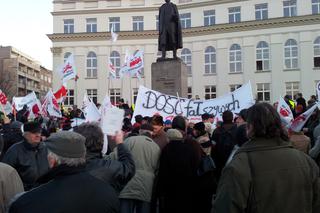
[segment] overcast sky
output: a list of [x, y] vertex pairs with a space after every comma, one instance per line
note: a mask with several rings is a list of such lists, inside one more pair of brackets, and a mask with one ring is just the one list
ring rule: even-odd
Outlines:
[[1, 0], [0, 5], [0, 45], [5, 46], [12, 46], [35, 59], [42, 65], [49, 69], [52, 69], [52, 55], [50, 49], [52, 45], [51, 41], [45, 34], [52, 34], [52, 17], [51, 13], [53, 9], [53, 0]]

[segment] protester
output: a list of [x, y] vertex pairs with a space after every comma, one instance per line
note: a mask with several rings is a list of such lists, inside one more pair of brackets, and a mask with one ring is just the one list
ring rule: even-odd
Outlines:
[[313, 132], [316, 126], [320, 124], [320, 111], [317, 107], [307, 121], [302, 130], [303, 130], [304, 134], [310, 138], [311, 140], [311, 145], [313, 146], [315, 141], [314, 140], [313, 136]]
[[[150, 205], [152, 193], [153, 184], [155, 176], [155, 172], [158, 167], [158, 162], [160, 155], [160, 149], [158, 145], [149, 137], [142, 135], [140, 136], [134, 136], [130, 137], [125, 140], [124, 144], [130, 151], [133, 157], [135, 164], [136, 168], [136, 172], [134, 176], [124, 188], [121, 192], [119, 196], [120, 200], [120, 213], [150, 213]], [[114, 152], [110, 154], [110, 159], [117, 159], [118, 153], [119, 151], [117, 147]], [[144, 125], [142, 125], [140, 131], [144, 131]]]
[[159, 213], [174, 213], [178, 212], [191, 213], [199, 212], [204, 213], [210, 212], [211, 206], [210, 202], [214, 189], [214, 180], [212, 176], [204, 177], [199, 177], [197, 172], [200, 165], [202, 154], [203, 152], [199, 144], [194, 140], [190, 139], [184, 139], [180, 131], [176, 129], [168, 130], [168, 134], [171, 139], [168, 145], [163, 150], [161, 154], [158, 182], [154, 192], [159, 201]]
[[172, 121], [170, 120], [165, 120], [164, 125], [164, 131], [167, 132], [167, 130], [171, 129], [172, 127]]
[[161, 116], [156, 115], [154, 116], [153, 117], [151, 123], [153, 127], [153, 136], [152, 138], [154, 141], [160, 147], [161, 151], [168, 143], [169, 142], [166, 134], [164, 130], [163, 123], [163, 117]]
[[213, 132], [212, 123], [213, 125], [213, 120], [211, 115], [207, 113], [205, 113], [201, 115], [202, 121], [204, 123], [205, 127], [205, 131], [211, 136]]
[[295, 103], [292, 99], [290, 95], [285, 95], [284, 98], [285, 101], [290, 108], [295, 118], [296, 115], [295, 114]]
[[[248, 126], [248, 135], [251, 140], [242, 146], [235, 155], [233, 159], [224, 169], [219, 184], [216, 197], [213, 204], [213, 212], [279, 212], [283, 213], [306, 212], [320, 212], [320, 192], [319, 169], [312, 159], [303, 153], [295, 149], [290, 145], [288, 136], [282, 128], [280, 117], [274, 108], [270, 105], [266, 103], [259, 103], [249, 108], [247, 120]], [[284, 203], [283, 197], [286, 198]]]
[[302, 114], [305, 110], [306, 111], [307, 106], [306, 105], [306, 101], [303, 97], [302, 93], [298, 93], [297, 96], [296, 103], [297, 107], [298, 105], [302, 106]]
[[175, 116], [172, 122], [172, 128], [175, 129], [179, 130], [182, 134], [184, 138], [185, 137], [187, 136], [187, 126], [188, 126], [186, 121], [184, 117], [180, 116], [176, 116], [176, 118]]
[[297, 132], [290, 130], [289, 133], [289, 139], [295, 149], [299, 150], [307, 154], [308, 154], [311, 147], [311, 143], [310, 138], [305, 135], [304, 135], [303, 131]]
[[[23, 186], [23, 184], [18, 174], [15, 169], [8, 165], [0, 162], [0, 209], [0, 213], [4, 213], [7, 212], [10, 201], [14, 198], [14, 196], [24, 191]], [[1, 154], [4, 143], [3, 137], [0, 134], [0, 154]]]
[[20, 176], [23, 182], [25, 191], [29, 190], [38, 185], [36, 181], [39, 177], [46, 173], [49, 169], [49, 166], [47, 158], [47, 150], [43, 142], [41, 142], [41, 127], [39, 123], [33, 122], [28, 122], [23, 125], [24, 134], [23, 132], [24, 140], [18, 143], [17, 143], [10, 147], [6, 154], [4, 155], [3, 162], [15, 168]]
[[238, 147], [241, 147], [244, 143], [248, 141], [250, 139], [247, 136], [247, 121], [246, 123], [247, 117], [247, 109], [242, 109], [238, 114], [236, 113], [237, 117], [238, 116], [236, 121], [237, 126], [236, 135], [236, 143]]
[[219, 178], [221, 173], [221, 172], [227, 161], [233, 149], [236, 144], [236, 137], [237, 125], [233, 123], [233, 114], [232, 112], [227, 110], [228, 111], [223, 112], [222, 117], [223, 122], [221, 126], [221, 127], [216, 128], [212, 136], [213, 141], [216, 143], [212, 151], [212, 157], [216, 165], [217, 169], [217, 174]]
[[18, 121], [14, 121], [10, 123], [10, 119], [8, 117], [4, 117], [4, 123], [0, 132], [2, 135], [3, 133], [4, 142], [4, 146], [2, 151], [2, 155], [0, 155], [0, 161], [3, 157], [3, 156], [11, 146], [23, 140], [23, 137], [21, 129], [23, 123], [22, 123]]
[[133, 159], [131, 154], [127, 148], [123, 145], [121, 137], [124, 137], [119, 133], [120, 135], [116, 141], [117, 148], [118, 160], [111, 160], [108, 156], [104, 159], [102, 155], [102, 151], [104, 140], [104, 135], [101, 128], [99, 127], [98, 123], [90, 122], [92, 123], [84, 123], [74, 129], [74, 132], [78, 133], [85, 137], [86, 155], [86, 170], [95, 177], [108, 183], [119, 193], [134, 175], [135, 171], [135, 167]]
[[86, 171], [85, 172], [86, 163], [85, 154], [86, 156], [85, 138], [77, 133], [66, 131], [61, 131], [51, 135], [46, 142], [48, 149], [48, 159], [50, 166], [50, 171], [39, 180], [48, 183], [40, 186], [23, 195], [16, 200], [9, 209], [9, 213], [23, 212], [27, 213], [46, 212], [75, 212], [79, 213], [84, 212], [119, 212], [119, 202], [116, 192], [109, 183], [103, 181]]
[[210, 155], [212, 146], [208, 132], [206, 131], [206, 127], [204, 123], [203, 122], [199, 122], [195, 124], [193, 128], [193, 135], [195, 139], [200, 145], [203, 151], [208, 155]]

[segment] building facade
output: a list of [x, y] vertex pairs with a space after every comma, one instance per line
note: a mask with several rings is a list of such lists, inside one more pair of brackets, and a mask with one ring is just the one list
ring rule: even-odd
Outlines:
[[[302, 92], [307, 99], [315, 93], [315, 85], [320, 79], [320, 0], [173, 0], [178, 6], [183, 33], [183, 49], [178, 50], [178, 54], [188, 67], [188, 97], [193, 98], [197, 97], [205, 99], [217, 97], [235, 89], [250, 81], [257, 100], [273, 103], [286, 94], [293, 96], [298, 92]], [[61, 66], [68, 55], [73, 53], [79, 77], [76, 85], [74, 81], [68, 82], [69, 94], [65, 104], [81, 104], [85, 92], [97, 102], [101, 103], [106, 94], [110, 95], [112, 101], [117, 101], [121, 96], [130, 103], [134, 101], [140, 84], [151, 88], [151, 65], [160, 55], [158, 51], [158, 9], [165, 1], [159, 0], [54, 0], [53, 23], [53, 34], [47, 36], [52, 40], [53, 64], [54, 68]], [[118, 72], [124, 61], [126, 49], [133, 53], [138, 50], [143, 50], [145, 66], [142, 79], [131, 77], [118, 78], [111, 80], [108, 75], [108, 59], [112, 61]], [[119, 35], [117, 42], [111, 42], [110, 33], [111, 26]], [[61, 81], [58, 76], [53, 76], [54, 87], [59, 88]]]
[[[52, 71], [47, 69], [39, 64], [36, 60], [18, 50], [13, 47], [9, 46], [5, 47], [0, 46], [0, 88], [7, 96], [10, 101], [13, 96], [24, 96], [29, 93], [34, 91], [38, 97], [43, 97], [52, 86]], [[46, 80], [42, 80], [45, 78], [42, 76], [46, 76]]]

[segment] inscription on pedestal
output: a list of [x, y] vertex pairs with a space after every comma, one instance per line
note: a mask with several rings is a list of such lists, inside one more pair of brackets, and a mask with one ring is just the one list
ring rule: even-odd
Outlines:
[[155, 63], [152, 64], [152, 89], [169, 95], [177, 96], [177, 92], [181, 98], [182, 97], [186, 98], [187, 96], [187, 68], [185, 64], [180, 60], [170, 60], [166, 61], [159, 61]]

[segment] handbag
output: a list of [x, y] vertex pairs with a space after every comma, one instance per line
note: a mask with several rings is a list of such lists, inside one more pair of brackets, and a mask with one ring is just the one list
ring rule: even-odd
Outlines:
[[216, 168], [215, 164], [213, 160], [210, 155], [204, 155], [203, 157], [202, 155], [201, 161], [199, 167], [197, 171], [197, 175], [200, 176], [201, 176], [208, 172], [214, 171]]

